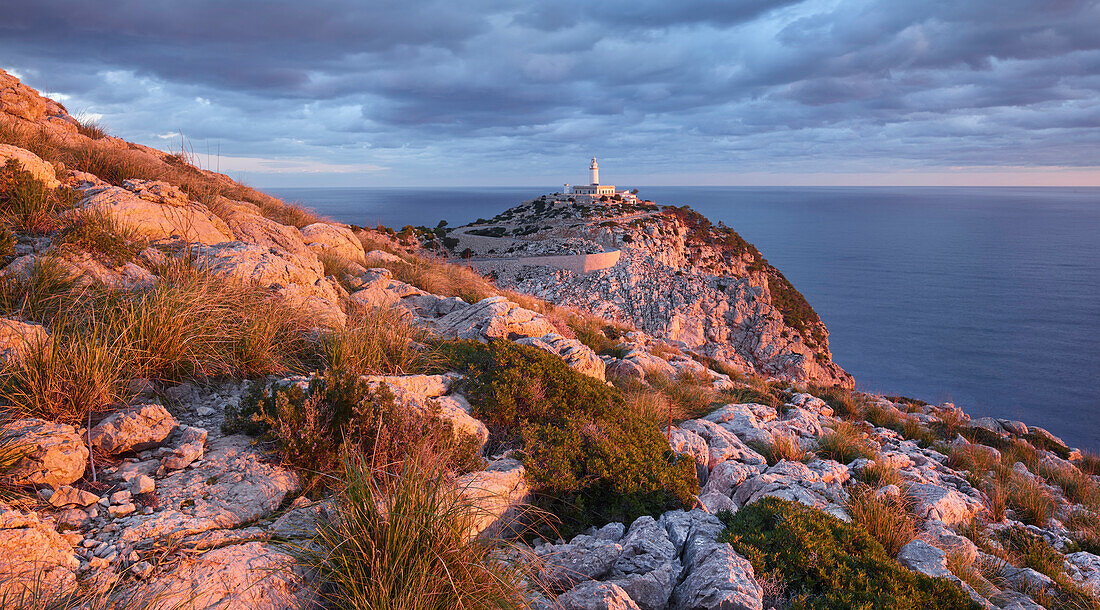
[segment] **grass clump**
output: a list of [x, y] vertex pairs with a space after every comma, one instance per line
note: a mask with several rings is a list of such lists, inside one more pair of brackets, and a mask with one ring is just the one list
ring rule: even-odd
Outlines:
[[493, 556], [494, 541], [469, 539], [468, 532], [481, 515], [480, 509], [456, 488], [443, 459], [434, 458], [422, 451], [410, 456], [389, 472], [375, 468], [365, 456], [345, 452], [340, 465], [344, 487], [338, 498], [338, 515], [320, 527], [314, 542], [299, 553], [304, 564], [316, 570], [323, 584], [319, 594], [331, 607], [382, 610], [516, 609], [529, 607], [520, 571]]
[[322, 365], [327, 369], [353, 375], [379, 374], [386, 375], [402, 375], [425, 371], [432, 363], [433, 353], [422, 345], [429, 337], [428, 332], [414, 323], [409, 315], [401, 308], [377, 308], [352, 305], [348, 312], [347, 322], [344, 328], [326, 333], [321, 340]]
[[851, 423], [841, 421], [831, 430], [822, 436], [818, 442], [817, 455], [825, 459], [831, 459], [843, 464], [847, 464], [858, 458], [874, 458], [875, 452], [859, 427]]
[[653, 372], [647, 373], [646, 380], [650, 386], [662, 394], [671, 406], [673, 420], [680, 421], [701, 417], [711, 411], [716, 400], [717, 396], [710, 384], [709, 380], [686, 371], [674, 376]]
[[0, 278], [0, 308], [6, 317], [17, 317], [51, 326], [80, 296], [72, 275], [62, 260], [55, 256], [39, 256], [23, 274], [13, 273]]
[[833, 409], [837, 416], [849, 419], [865, 419], [864, 414], [867, 407], [867, 400], [864, 396], [840, 386], [810, 386], [807, 391], [828, 403]]
[[1100, 455], [1086, 450], [1081, 452], [1081, 457], [1076, 463], [1077, 467], [1082, 471], [1090, 475], [1096, 476], [1100, 475]]
[[448, 365], [467, 374], [464, 392], [473, 406], [473, 414], [489, 426], [493, 448], [522, 447], [528, 478], [537, 493], [536, 503], [562, 519], [563, 535], [612, 521], [629, 522], [644, 514], [656, 514], [686, 505], [698, 490], [693, 460], [673, 454], [663, 434], [651, 423], [626, 407], [620, 391], [570, 369], [560, 358], [537, 349], [494, 339], [487, 345], [474, 342], [452, 342], [440, 346]]
[[622, 357], [621, 339], [623, 334], [622, 329], [608, 323], [603, 319], [593, 316], [585, 316], [574, 314], [566, 317], [566, 323], [578, 340], [598, 354], [603, 355], [612, 355], [618, 357]]
[[776, 575], [785, 582], [791, 609], [907, 608], [969, 609], [978, 607], [957, 586], [943, 579], [936, 579], [905, 569], [890, 558], [880, 543], [858, 524], [849, 524], [823, 512], [797, 503], [774, 498], [766, 498], [741, 509], [731, 516], [727, 513], [720, 516], [726, 526], [719, 540], [730, 543], [736, 551], [751, 562], [758, 576]]
[[147, 241], [133, 229], [119, 223], [113, 215], [101, 209], [85, 209], [73, 212], [66, 226], [55, 240], [54, 244], [71, 246], [94, 253], [113, 266], [118, 266], [132, 261], [147, 245]]
[[30, 172], [23, 169], [21, 163], [14, 159], [9, 159], [0, 170], [0, 213], [8, 223], [25, 233], [44, 234], [56, 228], [58, 221], [58, 213], [73, 206], [76, 197], [70, 189], [59, 187], [52, 190]]
[[766, 444], [758, 443], [751, 443], [752, 448], [764, 457], [769, 465], [774, 465], [781, 461], [803, 462], [808, 459], [809, 454], [801, 445], [798, 437], [786, 432], [774, 432], [770, 443]]
[[1054, 515], [1058, 505], [1057, 500], [1040, 478], [1013, 472], [1007, 486], [1006, 505], [1014, 511], [1017, 519], [1027, 524], [1043, 527]]
[[876, 496], [875, 489], [865, 485], [857, 485], [851, 489], [845, 507], [854, 522], [863, 527], [873, 538], [879, 542], [891, 557], [896, 556], [899, 551], [916, 537], [916, 525], [903, 499]]
[[866, 466], [857, 474], [857, 478], [864, 483], [875, 489], [890, 485], [899, 485], [901, 482], [901, 476], [897, 467], [876, 457], [874, 462]]

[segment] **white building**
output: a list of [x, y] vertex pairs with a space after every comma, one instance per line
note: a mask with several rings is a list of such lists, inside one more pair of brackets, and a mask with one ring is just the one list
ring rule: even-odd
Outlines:
[[634, 197], [627, 191], [617, 192], [615, 185], [601, 185], [599, 182], [599, 167], [596, 158], [593, 157], [589, 168], [590, 174], [591, 184], [587, 185], [578, 185], [570, 187], [566, 185], [566, 193], [568, 194], [588, 196], [594, 199], [599, 198], [603, 196], [612, 197], [619, 195], [625, 199]]

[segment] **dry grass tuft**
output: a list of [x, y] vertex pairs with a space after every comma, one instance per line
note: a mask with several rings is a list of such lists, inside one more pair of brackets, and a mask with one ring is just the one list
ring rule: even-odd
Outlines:
[[322, 339], [321, 350], [324, 368], [355, 375], [377, 374], [388, 375], [403, 375], [426, 371], [433, 363], [433, 353], [422, 345], [429, 338], [429, 333], [415, 323], [403, 309], [354, 306], [349, 310], [345, 328], [327, 333]]
[[24, 233], [39, 234], [48, 233], [57, 227], [59, 213], [72, 207], [76, 198], [71, 190], [61, 187], [52, 190], [29, 172], [24, 170], [18, 161], [11, 159], [0, 170], [0, 213], [5, 221]]
[[646, 378], [650, 386], [661, 393], [671, 405], [672, 415], [673, 420], [677, 422], [700, 417], [711, 411], [717, 396], [709, 381], [687, 372], [682, 373], [674, 377], [654, 372], [648, 372]]
[[808, 453], [801, 445], [797, 436], [784, 432], [773, 432], [772, 441], [766, 445], [758, 444], [752, 447], [765, 458], [770, 466], [784, 460], [795, 462], [807, 461]]
[[864, 485], [857, 485], [852, 487], [845, 508], [852, 517], [852, 521], [864, 527], [884, 548], [891, 557], [896, 556], [900, 549], [916, 537], [916, 529], [914, 521], [903, 500], [876, 496], [874, 488]]
[[422, 452], [409, 456], [393, 476], [372, 468], [366, 458], [350, 452], [343, 457], [343, 478], [346, 484], [339, 502], [339, 516], [321, 527], [314, 545], [301, 549], [301, 562], [321, 574], [323, 599], [334, 607], [413, 610], [488, 609], [528, 608], [520, 570], [496, 558], [493, 553], [494, 540], [471, 540], [468, 534], [482, 511], [456, 488], [441, 460]]
[[874, 457], [874, 451], [860, 428], [849, 422], [841, 421], [830, 431], [822, 436], [818, 443], [817, 455], [826, 459], [832, 459], [846, 465], [855, 459], [861, 457], [870, 459]]
[[1026, 524], [1035, 525], [1041, 527], [1045, 526], [1054, 515], [1058, 505], [1057, 501], [1053, 494], [1039, 478], [1016, 473], [1012, 474], [1007, 486], [1006, 505], [1016, 513], [1016, 518]]
[[861, 470], [858, 475], [859, 480], [876, 490], [887, 485], [900, 485], [901, 481], [900, 473], [897, 467], [882, 460], [880, 456], [876, 456], [875, 461]]
[[67, 225], [54, 241], [54, 245], [67, 245], [94, 253], [113, 266], [118, 266], [133, 260], [148, 244], [146, 239], [131, 228], [118, 222], [114, 216], [102, 209], [81, 209], [71, 213], [67, 219]]

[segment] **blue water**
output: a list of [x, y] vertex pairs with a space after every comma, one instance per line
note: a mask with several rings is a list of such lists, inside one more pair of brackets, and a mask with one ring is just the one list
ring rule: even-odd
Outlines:
[[[833, 359], [852, 373], [861, 389], [912, 396], [930, 401], [952, 400], [975, 416], [991, 415], [1043, 426], [1073, 445], [1100, 450], [1100, 308], [1100, 188], [809, 188], [641, 187], [641, 195], [660, 203], [688, 204], [715, 222], [722, 220], [755, 245], [804, 294], [830, 328]], [[518, 202], [553, 189], [534, 187], [470, 189], [273, 189], [272, 193], [290, 200], [298, 200], [337, 220], [362, 225], [434, 225], [443, 218], [456, 225], [492, 215]]]

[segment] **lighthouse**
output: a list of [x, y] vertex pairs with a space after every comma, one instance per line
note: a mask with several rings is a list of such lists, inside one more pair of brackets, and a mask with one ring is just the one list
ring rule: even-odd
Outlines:
[[593, 157], [589, 168], [590, 172], [590, 184], [573, 186], [570, 192], [575, 196], [586, 196], [591, 200], [596, 200], [602, 197], [613, 197], [617, 195], [625, 196], [625, 193], [617, 193], [615, 185], [600, 185], [599, 180], [599, 168], [596, 157]]
[[589, 168], [591, 178], [590, 183], [593, 187], [599, 184], [599, 169], [597, 159], [593, 157]]

